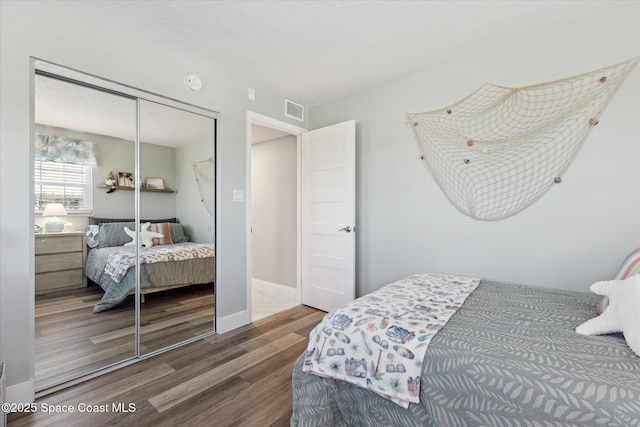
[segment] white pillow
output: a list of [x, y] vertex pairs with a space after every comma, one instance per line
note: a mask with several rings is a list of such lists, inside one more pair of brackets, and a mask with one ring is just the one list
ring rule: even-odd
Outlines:
[[575, 329], [577, 333], [585, 335], [597, 335], [622, 332], [627, 344], [636, 355], [640, 356], [640, 275], [634, 275], [626, 279], [597, 282], [590, 286], [591, 291], [597, 294], [609, 297], [609, 304], [607, 308], [601, 315], [582, 324]]
[[[147, 248], [151, 248], [153, 245], [153, 238], [162, 238], [165, 236], [160, 233], [149, 231], [149, 228], [152, 224], [148, 222], [141, 225], [139, 235], [140, 243], [143, 247]], [[132, 230], [125, 226], [124, 229], [125, 233], [133, 240], [123, 245], [126, 246], [134, 245], [135, 235], [135, 231]]]

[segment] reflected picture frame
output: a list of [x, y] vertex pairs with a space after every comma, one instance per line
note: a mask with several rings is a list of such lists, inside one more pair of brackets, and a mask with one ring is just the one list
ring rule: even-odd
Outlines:
[[163, 178], [155, 178], [149, 177], [145, 179], [145, 189], [150, 190], [163, 190], [165, 189], [164, 182]]
[[118, 171], [118, 177], [117, 186], [134, 188], [135, 186], [135, 181], [133, 173], [127, 172], [122, 172]]

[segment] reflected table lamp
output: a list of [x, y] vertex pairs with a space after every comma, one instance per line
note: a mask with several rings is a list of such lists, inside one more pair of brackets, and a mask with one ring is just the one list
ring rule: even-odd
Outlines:
[[44, 217], [53, 217], [45, 223], [45, 228], [46, 232], [61, 232], [64, 228], [64, 222], [58, 217], [67, 215], [66, 211], [62, 203], [50, 203], [46, 205], [46, 206], [42, 215]]

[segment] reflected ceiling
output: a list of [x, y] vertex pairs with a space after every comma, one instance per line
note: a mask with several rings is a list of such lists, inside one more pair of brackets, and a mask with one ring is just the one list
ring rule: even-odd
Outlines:
[[[136, 109], [134, 100], [52, 78], [36, 75], [35, 94], [36, 100], [35, 123], [101, 135], [105, 135], [126, 140], [135, 140], [135, 127]], [[194, 142], [211, 140], [213, 121], [209, 118], [152, 102], [141, 102], [141, 120], [144, 125], [144, 134], [140, 135], [144, 142], [167, 146], [176, 147]], [[179, 140], [174, 137], [180, 135]]]

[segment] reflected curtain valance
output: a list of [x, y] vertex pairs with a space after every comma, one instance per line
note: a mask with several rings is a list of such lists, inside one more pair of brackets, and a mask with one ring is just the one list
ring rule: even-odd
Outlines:
[[68, 163], [84, 165], [97, 166], [96, 146], [94, 142], [77, 139], [39, 133], [36, 133], [35, 144], [35, 160], [40, 161], [48, 161], [60, 163]]

